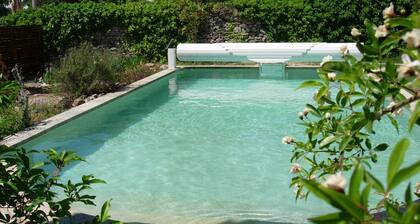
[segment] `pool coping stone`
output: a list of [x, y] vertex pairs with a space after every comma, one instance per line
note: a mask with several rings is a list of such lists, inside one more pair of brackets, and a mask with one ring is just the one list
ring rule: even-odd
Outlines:
[[29, 127], [22, 131], [16, 133], [12, 135], [6, 137], [0, 141], [0, 145], [5, 145], [11, 147], [27, 142], [35, 137], [45, 133], [48, 130], [62, 125], [92, 110], [111, 102], [116, 99], [121, 97], [141, 87], [153, 82], [170, 74], [177, 70], [175, 69], [167, 69], [162, 71], [161, 71], [130, 84], [121, 89], [114, 92], [108, 93], [99, 97], [65, 111], [38, 123], [36, 125]]

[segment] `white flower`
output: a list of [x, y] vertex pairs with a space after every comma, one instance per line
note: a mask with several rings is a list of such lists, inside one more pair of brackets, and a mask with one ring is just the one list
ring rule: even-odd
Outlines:
[[420, 29], [416, 28], [411, 31], [412, 32], [408, 32], [401, 38], [406, 42], [407, 42], [408, 47], [413, 48], [415, 48], [420, 47]]
[[362, 35], [361, 34], [361, 32], [356, 28], [352, 28], [351, 33], [352, 36], [355, 37]]
[[290, 144], [294, 142], [294, 141], [293, 137], [289, 136], [285, 136], [284, 138], [283, 136], [282, 143], [285, 144]]
[[303, 112], [299, 112], [298, 115], [299, 119], [303, 120], [305, 116]]
[[294, 174], [298, 173], [302, 170], [301, 165], [297, 163], [293, 163], [290, 169], [290, 173], [294, 173]]
[[339, 192], [344, 192], [344, 189], [346, 185], [346, 180], [344, 176], [343, 176], [341, 172], [339, 172], [337, 173], [329, 176], [322, 184], [322, 186], [335, 190]]
[[325, 65], [325, 63], [333, 60], [333, 57], [330, 55], [326, 55], [328, 56], [323, 57], [322, 62], [321, 61], [320, 66], [323, 66], [324, 63]]
[[374, 26], [375, 32], [375, 37], [377, 38], [386, 37], [388, 35], [388, 31], [385, 25], [381, 25], [378, 27]]
[[341, 54], [345, 55], [349, 54], [349, 50], [347, 45], [342, 45], [340, 48], [340, 50]]
[[303, 111], [304, 116], [307, 116], [311, 110], [309, 109], [311, 108], [305, 107]]
[[389, 7], [385, 8], [382, 13], [383, 14], [383, 18], [385, 19], [394, 17], [395, 16], [394, 7], [393, 3], [391, 2]]
[[[392, 112], [392, 115], [395, 116], [400, 115], [402, 112], [402, 108], [400, 108]], [[391, 101], [389, 105], [388, 104], [387, 108], [390, 109], [396, 106], [398, 104], [394, 101]]]
[[379, 81], [383, 80], [374, 73], [368, 73], [367, 76], [376, 82], [381, 82]]
[[419, 75], [420, 66], [420, 62], [419, 60], [411, 61], [410, 57], [407, 54], [403, 54], [402, 57], [402, 61], [403, 63], [399, 66], [397, 70], [399, 74], [399, 78], [404, 78], [402, 77], [408, 76]]
[[324, 114], [326, 115], [324, 115], [326, 119], [330, 119], [331, 118], [331, 114], [328, 112], [326, 113]]
[[418, 194], [420, 198], [420, 182], [418, 182], [416, 184], [416, 188], [415, 193], [417, 196]]
[[336, 73], [332, 72], [331, 72], [327, 74], [328, 79], [331, 80], [335, 80], [336, 76]]

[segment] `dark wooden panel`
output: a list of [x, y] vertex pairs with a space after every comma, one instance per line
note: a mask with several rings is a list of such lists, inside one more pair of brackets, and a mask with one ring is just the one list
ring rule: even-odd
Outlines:
[[2, 60], [7, 67], [9, 73], [12, 67], [16, 64], [22, 69], [22, 73], [25, 79], [31, 79], [41, 75], [43, 68], [43, 51], [42, 28], [39, 26], [0, 26], [0, 52]]

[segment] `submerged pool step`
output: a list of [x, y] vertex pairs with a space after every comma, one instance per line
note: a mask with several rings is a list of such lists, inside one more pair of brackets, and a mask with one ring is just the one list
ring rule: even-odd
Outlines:
[[261, 65], [260, 63], [259, 69], [260, 77], [263, 78], [287, 78], [287, 75], [284, 63], [262, 63]]

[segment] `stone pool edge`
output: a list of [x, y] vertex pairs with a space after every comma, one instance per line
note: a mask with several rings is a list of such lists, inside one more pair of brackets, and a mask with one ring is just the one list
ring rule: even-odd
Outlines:
[[47, 119], [33, 126], [29, 127], [22, 131], [16, 133], [12, 135], [6, 137], [0, 141], [0, 145], [5, 145], [11, 147], [21, 144], [30, 140], [46, 132], [51, 129], [55, 128], [64, 124], [90, 111], [113, 101], [141, 87], [153, 82], [170, 74], [178, 69], [167, 69], [144, 78], [128, 85], [122, 89], [115, 92], [108, 93], [93, 100], [87, 102], [78, 106], [72, 108]]

